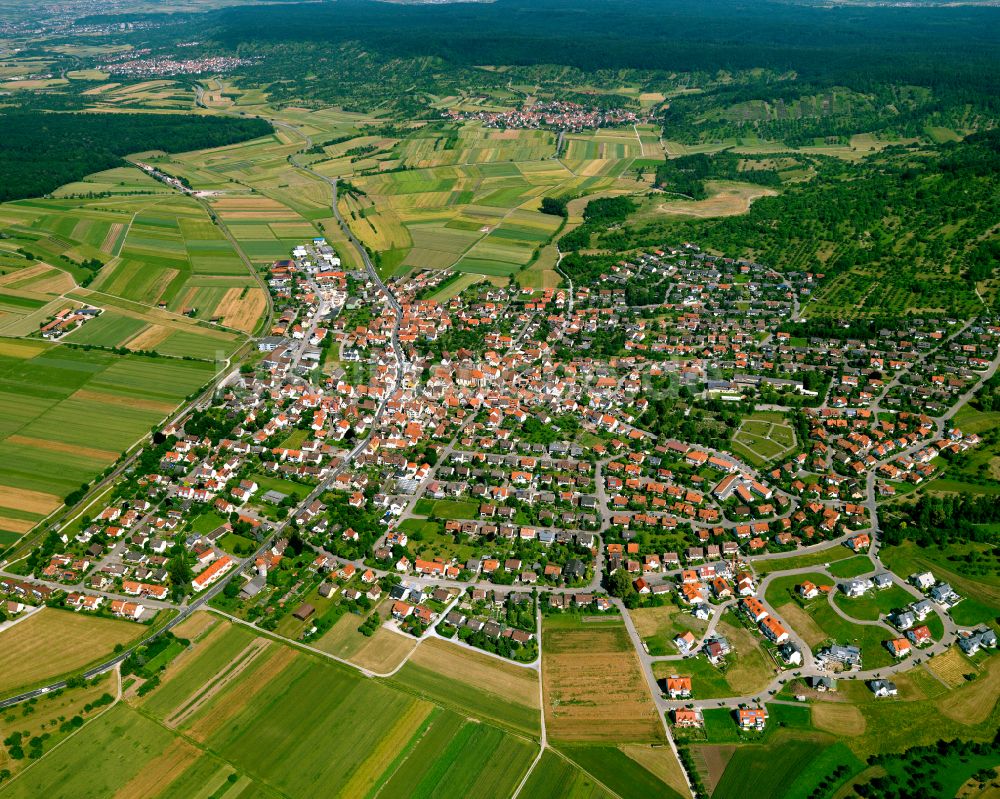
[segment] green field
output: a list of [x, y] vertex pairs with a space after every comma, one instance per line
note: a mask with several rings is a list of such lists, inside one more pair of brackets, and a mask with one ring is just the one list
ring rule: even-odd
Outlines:
[[197, 390], [213, 376], [214, 366], [203, 362], [165, 360], [35, 344], [18, 348], [0, 341], [0, 518], [10, 518], [11, 512], [27, 514], [21, 518], [37, 520], [60, 505], [63, 496], [94, 477], [177, 406], [185, 396]]
[[522, 792], [525, 797], [551, 797], [551, 799], [610, 799], [613, 795], [600, 786], [596, 780], [569, 761], [550, 750], [546, 750], [541, 759], [534, 769]]
[[620, 796], [658, 796], [672, 799], [680, 794], [634, 760], [615, 747], [583, 745], [573, 746], [563, 745], [558, 747], [572, 760]]
[[870, 558], [864, 555], [859, 555], [832, 564], [829, 568], [830, 573], [835, 577], [842, 578], [851, 578], [870, 573], [875, 570], [875, 568]]

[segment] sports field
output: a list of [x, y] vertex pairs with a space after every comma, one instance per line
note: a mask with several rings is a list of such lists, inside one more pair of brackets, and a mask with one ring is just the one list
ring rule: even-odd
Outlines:
[[63, 496], [91, 479], [176, 408], [183, 398], [205, 384], [215, 371], [209, 363], [121, 355], [95, 350], [87, 351], [44, 343], [0, 339], [0, 530], [21, 534], [62, 504]]

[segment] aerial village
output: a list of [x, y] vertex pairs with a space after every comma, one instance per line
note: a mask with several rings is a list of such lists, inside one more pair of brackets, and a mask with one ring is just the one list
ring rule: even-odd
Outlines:
[[[722, 619], [755, 637], [773, 666], [772, 695], [794, 674], [819, 691], [835, 690], [838, 679], [863, 679], [877, 698], [894, 696], [893, 674], [953, 645], [971, 654], [997, 647], [992, 629], [960, 629], [948, 613], [963, 597], [931, 572], [897, 575], [879, 563], [877, 502], [933, 478], [943, 458], [976, 447], [980, 439], [952, 425], [951, 416], [1000, 362], [1000, 321], [916, 318], [863, 339], [795, 338], [780, 329], [797, 316], [821, 274], [777, 272], [760, 264], [711, 255], [688, 243], [625, 259], [583, 287], [536, 290], [481, 282], [445, 298], [449, 270], [421, 270], [384, 283], [373, 270], [348, 270], [325, 239], [314, 239], [273, 264], [266, 278], [275, 306], [273, 328], [257, 341], [256, 356], [229, 375], [199, 408], [164, 425], [101, 501], [51, 535], [14, 576], [4, 572], [0, 590], [15, 616], [49, 603], [152, 625], [161, 613], [204, 602], [266, 630], [281, 630], [284, 618], [298, 619], [297, 640], [310, 642], [329, 628], [328, 609], [357, 613], [362, 630], [383, 627], [401, 636], [435, 636], [526, 664], [537, 659], [540, 616], [559, 613], [620, 614], [628, 607], [674, 602], [692, 622], [655, 650], [630, 629], [641, 662], [660, 690], [657, 703], [678, 728], [699, 727], [701, 707], [727, 704], [738, 727], [751, 733], [767, 727], [766, 691], [750, 696], [705, 698], [684, 664], [695, 658], [723, 670], [735, 647], [717, 628]], [[853, 640], [825, 640], [814, 646], [765, 597], [770, 583], [788, 579], [801, 609], [894, 592], [901, 600], [883, 619], [875, 644], [891, 661], [878, 667]], [[841, 578], [817, 562], [822, 582], [782, 569], [782, 561], [834, 544], [862, 567]], [[787, 421], [748, 427], [741, 450], [715, 421], [722, 413], [777, 409]], [[770, 442], [765, 456], [753, 466], [754, 440]]]

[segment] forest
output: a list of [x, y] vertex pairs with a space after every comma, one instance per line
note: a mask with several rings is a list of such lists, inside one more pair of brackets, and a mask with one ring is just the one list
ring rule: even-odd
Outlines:
[[264, 120], [186, 115], [76, 113], [70, 114], [14, 111], [0, 115], [0, 125], [5, 133], [0, 139], [0, 201], [40, 196], [92, 173], [121, 165], [123, 156], [129, 153], [150, 150], [177, 152], [222, 146], [272, 133], [272, 126]]

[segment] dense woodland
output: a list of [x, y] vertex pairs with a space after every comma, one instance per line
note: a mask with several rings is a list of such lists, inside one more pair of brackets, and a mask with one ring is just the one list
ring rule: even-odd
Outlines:
[[129, 153], [150, 150], [177, 152], [220, 146], [268, 134], [273, 130], [264, 120], [186, 115], [142, 114], [68, 114], [15, 111], [0, 116], [0, 125], [4, 133], [0, 140], [0, 201], [43, 195], [64, 184], [75, 181], [91, 173], [121, 165], [123, 156]]

